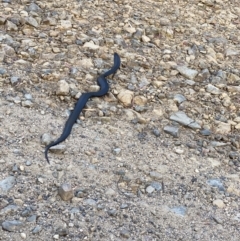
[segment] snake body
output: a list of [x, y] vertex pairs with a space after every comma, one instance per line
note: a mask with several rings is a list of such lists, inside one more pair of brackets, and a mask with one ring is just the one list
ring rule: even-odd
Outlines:
[[78, 100], [73, 111], [71, 113], [68, 119], [65, 124], [65, 126], [61, 135], [57, 140], [53, 142], [46, 146], [45, 151], [45, 157], [48, 163], [50, 163], [48, 157], [48, 151], [51, 147], [59, 144], [65, 140], [70, 134], [73, 126], [76, 121], [78, 118], [82, 110], [86, 104], [89, 98], [94, 97], [99, 97], [104, 95], [108, 92], [109, 88], [108, 81], [107, 83], [106, 77], [112, 74], [115, 74], [116, 72], [120, 67], [121, 61], [119, 55], [116, 53], [114, 53], [114, 63], [111, 69], [101, 75], [97, 78], [97, 82], [100, 87], [100, 91], [94, 92], [83, 93]]

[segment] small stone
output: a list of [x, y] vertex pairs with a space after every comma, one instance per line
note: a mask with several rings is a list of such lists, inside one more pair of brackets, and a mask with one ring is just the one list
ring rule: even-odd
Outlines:
[[130, 234], [129, 230], [124, 229], [120, 231], [120, 235], [124, 238], [130, 238]]
[[156, 137], [159, 137], [161, 134], [159, 130], [155, 128], [154, 128], [152, 132]]
[[170, 119], [171, 120], [175, 121], [185, 126], [189, 127], [193, 129], [200, 129], [201, 127], [200, 125], [190, 118], [183, 112], [181, 111], [177, 111], [179, 112], [175, 112], [172, 116], [171, 114]]
[[216, 133], [219, 134], [227, 134], [231, 132], [231, 124], [229, 123], [219, 122], [215, 130]]
[[8, 231], [10, 232], [14, 232], [20, 230], [22, 228], [23, 224], [22, 222], [15, 220], [11, 221], [5, 221], [2, 223], [2, 227], [3, 229]]
[[162, 189], [162, 185], [158, 182], [152, 182], [151, 185], [156, 191], [160, 191]]
[[213, 201], [213, 205], [219, 207], [220, 208], [224, 208], [225, 206], [224, 202], [222, 200], [218, 199], [217, 199]]
[[118, 100], [126, 107], [130, 107], [132, 104], [134, 93], [132, 91], [126, 90], [121, 90], [119, 94], [117, 96]]
[[32, 231], [33, 234], [36, 234], [41, 232], [42, 228], [41, 226], [37, 225]]
[[115, 209], [110, 209], [106, 212], [108, 212], [109, 216], [116, 216], [117, 214], [117, 210]]
[[206, 91], [212, 94], [217, 95], [221, 94], [221, 93], [220, 89], [210, 84], [208, 84], [206, 88]]
[[60, 80], [57, 85], [58, 85], [57, 88], [56, 95], [59, 95], [64, 96], [68, 95], [70, 88], [68, 83], [64, 80]]
[[184, 152], [184, 150], [180, 149], [175, 149], [175, 151], [174, 149], [175, 153], [179, 154], [183, 154]]
[[0, 210], [0, 216], [4, 216], [11, 213], [15, 213], [19, 208], [18, 206], [10, 204], [10, 205], [5, 206], [5, 207]]
[[146, 43], [150, 42], [151, 39], [145, 35], [142, 36], [142, 40], [145, 44]]
[[180, 104], [185, 101], [186, 101], [186, 98], [181, 94], [176, 94], [174, 97], [174, 101], [175, 101], [179, 104]]
[[191, 80], [193, 80], [196, 76], [198, 73], [198, 71], [191, 69], [185, 66], [177, 66], [176, 69], [185, 77]]
[[63, 199], [61, 200], [67, 201], [73, 198], [74, 194], [70, 184], [66, 183], [65, 183], [61, 185], [58, 191], [59, 196]]
[[95, 200], [91, 199], [86, 199], [84, 202], [85, 205], [92, 206], [96, 206], [97, 202]]
[[180, 207], [175, 207], [171, 209], [172, 212], [176, 214], [181, 216], [185, 216], [187, 209], [187, 208], [183, 206], [178, 206]]
[[211, 131], [207, 129], [202, 129], [201, 131], [200, 129], [200, 134], [204, 135], [202, 136], [207, 136], [211, 135]]
[[20, 233], [20, 235], [22, 239], [26, 239], [27, 235], [24, 233]]
[[143, 96], [135, 96], [134, 99], [134, 104], [139, 105], [137, 106], [142, 106], [146, 105], [147, 102], [147, 98]]
[[14, 176], [10, 176], [6, 178], [1, 181], [0, 182], [0, 188], [3, 192], [7, 192], [16, 184], [16, 180]]
[[33, 106], [33, 103], [29, 100], [24, 100], [26, 101], [22, 101], [21, 104], [23, 107], [28, 107], [29, 108]]
[[61, 28], [67, 30], [68, 29], [72, 29], [72, 22], [69, 20], [60, 20], [61, 26]]
[[83, 46], [84, 48], [88, 48], [94, 50], [99, 49], [100, 46], [96, 45], [91, 41], [90, 42], [86, 42]]
[[173, 136], [174, 137], [179, 137], [179, 128], [174, 126], [165, 126], [164, 128], [164, 132]]
[[121, 149], [119, 148], [115, 148], [114, 150], [113, 148], [113, 152], [115, 155], [119, 155], [121, 151]]
[[146, 192], [150, 194], [153, 192], [154, 192], [155, 188], [150, 185], [150, 187], [149, 185], [146, 189]]
[[14, 76], [10, 78], [11, 84], [14, 85], [18, 83], [21, 79], [22, 78]]
[[28, 17], [27, 19], [26, 17], [26, 24], [27, 24], [36, 28], [38, 28], [39, 25], [36, 19], [32, 17]]
[[116, 193], [112, 188], [110, 188], [106, 190], [105, 194], [109, 196], [113, 196], [117, 194]]
[[7, 30], [10, 31], [18, 31], [18, 29], [17, 25], [12, 22], [8, 20], [7, 20], [5, 25]]

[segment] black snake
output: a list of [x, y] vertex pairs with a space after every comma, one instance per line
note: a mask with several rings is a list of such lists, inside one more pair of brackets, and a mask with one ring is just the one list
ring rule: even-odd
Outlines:
[[71, 113], [66, 123], [62, 133], [60, 137], [55, 141], [46, 146], [45, 151], [45, 157], [49, 164], [50, 163], [48, 157], [48, 150], [53, 146], [57, 145], [62, 142], [70, 135], [72, 128], [74, 124], [78, 118], [82, 110], [86, 104], [89, 98], [94, 97], [99, 97], [104, 95], [108, 92], [109, 88], [108, 81], [107, 83], [106, 77], [112, 74], [115, 74], [116, 72], [120, 67], [121, 62], [120, 57], [117, 53], [114, 53], [114, 63], [111, 69], [106, 72], [98, 77], [97, 80], [98, 85], [100, 86], [100, 90], [96, 92], [93, 92], [83, 93], [78, 100], [73, 111]]

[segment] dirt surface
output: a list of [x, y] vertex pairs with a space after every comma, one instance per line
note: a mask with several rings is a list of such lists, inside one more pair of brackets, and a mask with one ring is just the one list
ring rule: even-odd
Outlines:
[[[3, 0], [0, 4], [0, 139], [1, 146], [0, 167], [0, 240], [115, 240], [159, 241], [166, 240], [211, 240], [238, 241], [240, 234], [240, 70], [240, 10], [238, 1], [229, 0], [149, 1], [126, 0], [104, 1], [25, 1]], [[109, 76], [110, 92], [102, 98], [91, 98], [67, 140], [49, 151], [50, 165], [46, 162], [44, 155], [45, 146], [60, 136], [68, 116], [82, 92], [97, 91], [96, 77], [112, 66], [114, 51], [120, 55], [122, 63], [121, 68], [113, 78]]]

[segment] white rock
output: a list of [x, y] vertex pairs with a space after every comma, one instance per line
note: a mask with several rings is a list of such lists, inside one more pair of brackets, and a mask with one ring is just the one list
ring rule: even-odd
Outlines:
[[185, 77], [192, 80], [195, 78], [198, 73], [198, 71], [191, 69], [185, 66], [177, 66], [176, 69]]

